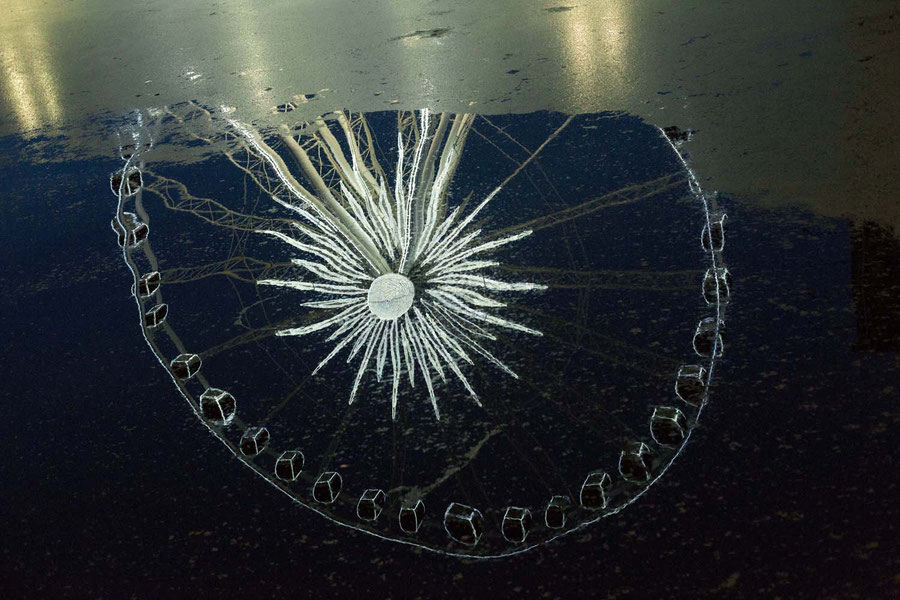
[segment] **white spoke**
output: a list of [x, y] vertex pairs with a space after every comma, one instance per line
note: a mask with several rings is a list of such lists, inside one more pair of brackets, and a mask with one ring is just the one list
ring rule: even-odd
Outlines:
[[433, 323], [426, 321], [419, 309], [415, 308], [415, 313], [424, 326], [422, 330], [425, 336], [429, 337], [433, 346], [441, 356], [447, 363], [449, 367], [461, 382], [478, 405], [480, 406], [480, 402], [477, 394], [461, 371], [456, 361], [450, 354], [444, 346], [440, 339], [440, 336], [435, 328]]
[[260, 280], [256, 283], [260, 285], [268, 285], [284, 287], [317, 293], [336, 295], [357, 295], [361, 296], [366, 294], [366, 290], [352, 286], [324, 284], [317, 282], [296, 281], [284, 280]]
[[405, 360], [410, 387], [415, 388], [415, 359], [409, 338], [405, 330], [406, 326], [404, 322], [404, 328], [400, 329], [400, 340]]
[[281, 336], [301, 336], [330, 327], [345, 320], [348, 317], [365, 309], [364, 305], [350, 307], [331, 317], [305, 327], [295, 328], [278, 331], [276, 335]]
[[428, 290], [429, 294], [446, 301], [447, 304], [455, 306], [458, 311], [462, 311], [474, 318], [496, 325], [534, 335], [541, 336], [541, 332], [495, 316], [476, 309], [466, 304], [459, 298], [449, 293], [437, 290]]
[[351, 334], [347, 336], [333, 348], [331, 352], [316, 366], [312, 373], [314, 375], [355, 338], [364, 331], [365, 331], [369, 323], [363, 323], [356, 328]]
[[348, 297], [350, 298], [345, 298], [330, 300], [314, 301], [301, 303], [302, 306], [313, 308], [326, 309], [342, 308], [348, 306], [361, 303], [361, 300], [357, 297]]
[[[376, 365], [377, 380], [381, 381], [382, 379], [384, 368], [386, 362], [388, 351], [388, 346], [389, 332], [385, 332], [381, 337], [377, 355]], [[388, 325], [386, 321], [384, 325]]]
[[390, 345], [392, 372], [392, 392], [391, 409], [392, 419], [396, 419], [396, 414], [401, 376], [401, 367], [398, 330], [398, 324], [396, 320], [391, 323], [390, 333], [391, 337]]
[[545, 290], [547, 286], [543, 285], [524, 282], [507, 282], [476, 275], [464, 275], [454, 274], [452, 275], [445, 275], [430, 280], [434, 283], [475, 287], [479, 287], [493, 291], [524, 291]]
[[454, 295], [469, 303], [477, 306], [493, 308], [500, 308], [505, 306], [505, 304], [494, 300], [472, 290], [450, 285], [440, 285], [436, 288]]
[[360, 364], [360, 366], [355, 379], [348, 403], [353, 405], [360, 382], [369, 362], [376, 340], [379, 336], [380, 332], [384, 329], [384, 322], [380, 322], [373, 331], [373, 333], [367, 344], [366, 350]]
[[408, 332], [414, 354], [426, 385], [436, 418], [440, 419], [436, 396], [434, 392], [428, 365], [423, 351], [419, 346], [410, 320], [407, 313], [404, 317], [407, 332]]

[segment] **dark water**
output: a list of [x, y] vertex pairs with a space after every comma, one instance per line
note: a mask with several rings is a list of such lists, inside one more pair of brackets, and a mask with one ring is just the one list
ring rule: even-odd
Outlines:
[[[721, 193], [718, 203], [728, 214], [726, 257], [735, 285], [728, 307], [726, 349], [717, 367], [709, 402], [684, 451], [661, 479], [627, 509], [573, 535], [518, 556], [488, 561], [453, 558], [384, 541], [333, 524], [292, 503], [244, 467], [199, 423], [141, 337], [129, 288], [131, 277], [108, 226], [117, 199], [109, 193], [109, 174], [122, 166], [112, 144], [107, 157], [81, 161], [21, 160], [46, 142], [9, 137], [2, 139], [2, 316], [4, 367], [2, 493], [3, 550], [0, 586], [11, 597], [369, 597], [694, 598], [698, 597], [887, 598], [897, 594], [897, 494], [894, 459], [897, 434], [900, 250], [894, 233], [876, 224], [822, 218], [797, 210], [766, 210]], [[698, 214], [640, 203], [587, 227], [585, 256], [594, 261], [608, 247], [618, 269], [641, 269], [642, 247], [653, 247], [658, 269], [679, 271], [700, 254]], [[621, 117], [612, 137], [622, 143], [614, 150], [574, 138], [549, 157], [556, 182], [577, 191], [587, 185], [610, 191], [667, 172], [660, 156], [647, 151], [640, 120]], [[639, 318], [655, 341], [683, 339], [687, 351], [694, 322], [704, 313], [698, 278], [694, 289], [665, 297], [625, 287], [618, 305], [629, 302], [649, 312]], [[203, 188], [228, 190], [229, 181], [206, 163], [169, 165], [171, 172]], [[473, 141], [467, 186], [488, 188], [492, 173], [490, 148]], [[507, 117], [510, 129], [546, 130], [560, 115]], [[605, 164], [603, 183], [594, 184], [566, 153]], [[518, 221], [533, 206], [525, 199], [493, 214], [495, 221]], [[559, 264], [559, 255], [525, 247], [515, 258]], [[608, 333], [638, 348], [623, 320], [609, 319]], [[185, 306], [198, 307], [208, 287], [176, 294]], [[610, 312], [601, 301], [587, 311], [600, 327]], [[654, 306], [675, 310], [653, 328]], [[627, 375], [605, 375], [625, 390], [634, 389]], [[204, 335], [203, 324], [192, 320], [184, 329]], [[189, 251], [179, 249], [170, 260], [183, 259]], [[633, 429], [645, 426], [635, 410]], [[213, 244], [193, 244], [199, 253]]]

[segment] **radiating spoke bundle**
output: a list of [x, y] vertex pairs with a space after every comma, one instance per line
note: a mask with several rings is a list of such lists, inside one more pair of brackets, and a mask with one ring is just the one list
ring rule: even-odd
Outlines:
[[[426, 109], [417, 114], [402, 115], [398, 122], [397, 159], [392, 187], [375, 156], [371, 134], [363, 117], [336, 113], [350, 158], [322, 118], [313, 123], [311, 138], [319, 151], [313, 160], [305, 147], [286, 131], [280, 137], [315, 192], [308, 190], [291, 173], [281, 157], [256, 132], [233, 120], [228, 122], [277, 179], [284, 198], [273, 192], [272, 199], [298, 216], [293, 234], [268, 229], [259, 231], [283, 241], [301, 254], [291, 262], [311, 274], [307, 280], [265, 279], [257, 283], [297, 289], [311, 296], [302, 306], [334, 311], [314, 324], [278, 331], [279, 336], [299, 336], [330, 331], [325, 341], [335, 344], [314, 370], [314, 374], [345, 350], [348, 362], [359, 361], [349, 399], [353, 404], [365, 373], [371, 368], [380, 382], [389, 366], [392, 385], [392, 415], [395, 419], [403, 374], [413, 388], [419, 376], [427, 389], [437, 419], [440, 415], [433, 381], [455, 377], [479, 405], [478, 395], [462, 370], [478, 355], [514, 378], [516, 374], [484, 346], [497, 339], [491, 331], [495, 327], [540, 336], [541, 332], [497, 315], [505, 305], [491, 294], [543, 290], [546, 286], [524, 282], [508, 282], [486, 276], [487, 271], [499, 265], [489, 254], [532, 233], [526, 230], [485, 240], [481, 229], [472, 229], [473, 221], [503, 188], [502, 183], [465, 215], [463, 204], [448, 210], [449, 188], [474, 116], [441, 114], [436, 118]], [[321, 174], [326, 169], [338, 182], [328, 184]]]

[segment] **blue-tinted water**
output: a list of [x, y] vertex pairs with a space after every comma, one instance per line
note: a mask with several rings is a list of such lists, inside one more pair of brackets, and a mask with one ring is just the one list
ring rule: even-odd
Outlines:
[[[896, 241], [877, 227], [820, 218], [798, 211], [773, 211], [721, 199], [730, 217], [726, 253], [736, 286], [728, 311], [726, 351], [718, 368], [710, 403], [683, 456], [649, 492], [628, 509], [577, 535], [518, 557], [476, 564], [413, 550], [340, 528], [294, 505], [242, 466], [199, 424], [141, 338], [129, 290], [130, 278], [108, 226], [117, 200], [109, 192], [108, 175], [122, 164], [110, 147], [110, 159], [36, 163], [18, 160], [30, 142], [5, 137], [2, 181], [2, 329], [5, 368], [3, 437], [3, 584], [11, 596], [66, 597], [175, 597], [224, 594], [299, 597], [382, 597], [509, 596], [520, 590], [533, 597], [808, 596], [810, 579], [817, 578], [818, 597], [886, 597], [896, 514], [892, 457], [896, 427], [897, 335], [889, 318], [894, 281], [883, 274], [897, 272]], [[667, 233], [649, 209], [641, 222], [603, 223], [610, 237], [634, 232], [642, 241]], [[652, 164], [638, 169], [633, 157], [620, 167], [635, 182], [651, 177]], [[202, 183], [207, 174], [184, 166], [184, 176]], [[639, 262], [638, 255], [620, 254], [616, 263]], [[542, 258], [537, 251], [518, 255]]]

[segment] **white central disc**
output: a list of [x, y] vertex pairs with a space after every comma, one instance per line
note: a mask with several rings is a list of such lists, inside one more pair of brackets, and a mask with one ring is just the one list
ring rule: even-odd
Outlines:
[[407, 312], [412, 305], [415, 293], [415, 287], [411, 280], [400, 274], [390, 273], [378, 277], [370, 285], [367, 296], [367, 305], [372, 314], [381, 320], [395, 320]]

